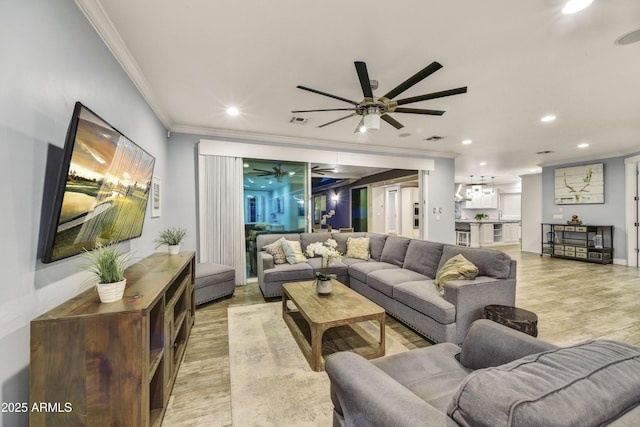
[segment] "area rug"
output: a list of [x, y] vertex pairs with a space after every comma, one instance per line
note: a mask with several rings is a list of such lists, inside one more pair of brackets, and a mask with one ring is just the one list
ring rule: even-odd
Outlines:
[[[332, 406], [329, 393], [329, 380], [325, 372], [316, 372], [312, 371], [282, 317], [282, 304], [278, 302], [228, 308], [228, 317], [231, 393], [233, 427], [260, 426], [330, 426], [332, 422]], [[386, 355], [408, 350], [394, 338], [395, 332], [387, 327], [386, 338]], [[376, 336], [379, 330], [375, 322], [360, 323], [361, 327]]]

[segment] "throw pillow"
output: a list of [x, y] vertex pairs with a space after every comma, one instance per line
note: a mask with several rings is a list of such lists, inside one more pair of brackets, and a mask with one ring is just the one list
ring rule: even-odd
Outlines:
[[280, 238], [279, 240], [263, 247], [266, 252], [273, 256], [274, 262], [276, 264], [283, 264], [287, 262], [287, 258], [283, 248], [282, 241], [285, 238]]
[[444, 286], [449, 280], [464, 279], [472, 279], [476, 277], [478, 273], [478, 268], [472, 263], [465, 258], [462, 254], [458, 254], [447, 261], [436, 273], [435, 283], [438, 287], [441, 294], [444, 294]]
[[282, 241], [282, 246], [286, 255], [287, 262], [290, 264], [296, 264], [301, 262], [305, 262], [307, 259], [302, 252], [301, 245], [299, 241], [291, 241], [284, 239]]
[[347, 248], [346, 257], [367, 260], [370, 258], [369, 245], [369, 237], [358, 237], [360, 238], [349, 237], [347, 241]]

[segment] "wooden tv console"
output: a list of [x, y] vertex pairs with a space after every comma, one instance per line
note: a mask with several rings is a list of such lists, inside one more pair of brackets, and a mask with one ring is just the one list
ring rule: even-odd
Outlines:
[[163, 253], [155, 253], [126, 269], [127, 285], [123, 300], [102, 305], [95, 289], [90, 289], [31, 321], [30, 408], [39, 404], [46, 410], [30, 412], [30, 426], [65, 425], [83, 425], [108, 426], [113, 425], [160, 426], [194, 321], [195, 254], [190, 251], [171, 256]]

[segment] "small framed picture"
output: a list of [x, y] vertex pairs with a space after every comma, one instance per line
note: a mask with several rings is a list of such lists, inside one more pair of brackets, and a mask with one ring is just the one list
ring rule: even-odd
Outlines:
[[160, 178], [154, 176], [152, 180], [151, 197], [152, 206], [151, 217], [153, 218], [161, 216], [161, 182]]

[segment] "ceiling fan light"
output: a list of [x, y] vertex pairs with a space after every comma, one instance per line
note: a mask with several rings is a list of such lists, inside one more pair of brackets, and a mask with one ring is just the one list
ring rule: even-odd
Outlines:
[[380, 116], [377, 114], [366, 114], [363, 121], [366, 131], [378, 131], [380, 128]]

